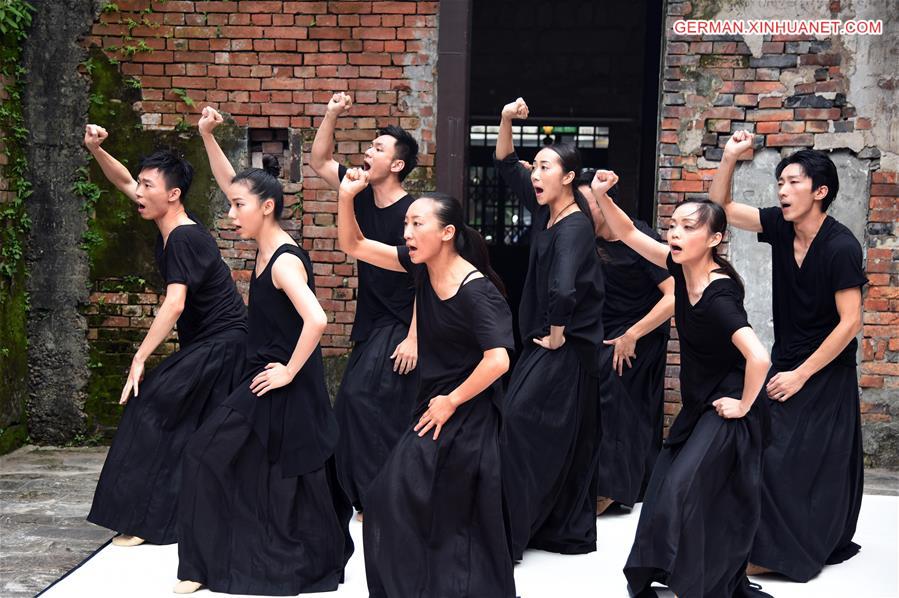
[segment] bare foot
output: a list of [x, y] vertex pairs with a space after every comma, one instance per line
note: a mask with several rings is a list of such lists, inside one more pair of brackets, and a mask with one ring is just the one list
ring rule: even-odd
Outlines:
[[605, 512], [614, 502], [614, 500], [606, 497], [598, 497], [597, 501], [596, 510], [596, 515], [598, 516]]
[[774, 572], [772, 570], [750, 563], [749, 563], [746, 569], [746, 575], [753, 576], [761, 575]]
[[112, 544], [116, 546], [129, 547], [137, 546], [144, 543], [146, 541], [144, 539], [137, 536], [130, 535], [124, 534], [120, 534], [112, 539]]
[[362, 522], [363, 522], [364, 518], [363, 517], [363, 512], [357, 512], [356, 516], [355, 516], [357, 521]]
[[199, 590], [202, 586], [202, 584], [198, 582], [188, 580], [184, 580], [179, 582], [173, 587], [173, 592], [177, 594], [190, 594], [195, 592]]

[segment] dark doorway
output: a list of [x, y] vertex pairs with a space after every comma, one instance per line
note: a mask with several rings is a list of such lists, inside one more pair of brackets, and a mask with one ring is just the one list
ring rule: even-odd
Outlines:
[[654, 224], [658, 88], [663, 12], [661, 0], [612, 0], [547, 2], [543, 0], [476, 0], [472, 3], [468, 126], [467, 209], [469, 223], [480, 230], [490, 245], [492, 263], [507, 284], [511, 305], [517, 306], [526, 272], [530, 216], [496, 176], [492, 159], [501, 106], [521, 95], [530, 107], [530, 119], [514, 123], [515, 144], [520, 158], [530, 161], [544, 144], [554, 141], [574, 142], [581, 150], [584, 166], [614, 169], [621, 177], [620, 203], [628, 213]]

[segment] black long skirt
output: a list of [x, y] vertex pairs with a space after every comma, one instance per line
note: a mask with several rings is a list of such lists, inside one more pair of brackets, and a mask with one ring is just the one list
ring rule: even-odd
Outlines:
[[277, 461], [271, 462], [265, 445], [254, 431], [253, 423], [241, 415], [253, 409], [230, 408], [244, 401], [263, 401], [268, 399], [251, 394], [248, 383], [243, 383], [194, 435], [185, 453], [183, 490], [179, 512], [178, 579], [197, 581], [213, 591], [235, 594], [278, 595], [334, 591], [343, 580], [344, 568], [354, 548], [347, 527], [353, 511], [337, 480], [333, 459], [328, 460], [323, 467], [299, 476], [284, 477]]
[[667, 585], [676, 595], [693, 598], [723, 598], [750, 595], [746, 586], [745, 570], [760, 514], [760, 479], [763, 442], [761, 425], [756, 410], [741, 419], [725, 420], [709, 409], [701, 417], [685, 442], [676, 446], [663, 448], [656, 463], [644, 501], [633, 545], [624, 570], [632, 596], [647, 592], [653, 580]]
[[506, 501], [514, 560], [520, 560], [526, 547], [567, 554], [585, 554], [596, 550], [596, 519], [595, 515], [596, 479], [599, 434], [598, 379], [586, 372], [573, 345], [568, 343], [554, 351], [537, 347], [526, 351], [516, 365], [504, 403], [501, 441], [504, 495]]
[[420, 439], [409, 425], [368, 491], [363, 532], [366, 570], [370, 598], [511, 598], [515, 596], [512, 562], [503, 518], [498, 438], [500, 414], [488, 395], [482, 394], [459, 407], [443, 428], [437, 441], [433, 441], [433, 431]]
[[610, 498], [616, 502], [630, 507], [640, 500], [662, 445], [664, 374], [667, 346], [667, 336], [653, 333], [638, 340], [635, 351], [638, 358], [632, 360], [633, 368], [624, 367], [621, 377], [611, 366], [614, 347], [604, 346], [600, 354], [604, 365], [599, 392], [602, 429], [599, 453], [597, 492], [599, 496]]
[[115, 437], [102, 470], [87, 520], [121, 533], [138, 536], [154, 544], [169, 544], [177, 541], [176, 522], [182, 475], [182, 453], [189, 440], [205, 419], [231, 392], [242, 376], [245, 362], [246, 333], [241, 330], [230, 330], [188, 346], [167, 358], [149, 373], [140, 385], [140, 394], [127, 402]]
[[396, 348], [408, 335], [408, 327], [399, 323], [374, 329], [368, 338], [354, 346], [335, 403], [335, 413], [341, 433], [335, 456], [338, 475], [342, 486], [356, 509], [362, 512], [364, 502], [362, 498], [364, 491], [380, 470], [402, 433], [406, 432], [416, 403], [418, 380], [418, 368], [403, 376], [393, 371], [394, 362], [390, 357]]
[[798, 393], [785, 402], [770, 401], [772, 440], [764, 455], [761, 521], [750, 560], [754, 564], [780, 573], [796, 581], [805, 582], [816, 576], [826, 564], [839, 563], [855, 555], [861, 547], [852, 542], [861, 506], [863, 487], [863, 457], [861, 439], [859, 394], [855, 367], [834, 364], [813, 376]]

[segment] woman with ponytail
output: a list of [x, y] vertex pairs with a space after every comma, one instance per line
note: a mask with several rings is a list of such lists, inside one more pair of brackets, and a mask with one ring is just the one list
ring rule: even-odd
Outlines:
[[598, 398], [600, 353], [604, 339], [602, 321], [604, 286], [601, 266], [594, 242], [594, 226], [587, 201], [574, 183], [581, 163], [577, 148], [564, 144], [551, 145], [537, 152], [531, 172], [519, 162], [513, 147], [512, 118], [527, 118], [528, 107], [521, 98], [503, 108], [496, 149], [496, 170], [532, 216], [529, 263], [519, 309], [519, 327], [523, 351], [514, 369], [504, 405], [502, 441], [504, 497], [507, 503], [514, 560], [520, 560], [526, 546], [570, 555], [596, 551], [595, 483], [600, 428]]
[[707, 200], [688, 200], [676, 206], [665, 244], [640, 231], [606, 193], [619, 179], [610, 171], [597, 171], [591, 189], [613, 234], [650, 262], [668, 269], [675, 281], [675, 316], [681, 352], [680, 369], [681, 410], [670, 430], [649, 481], [633, 546], [624, 569], [632, 596], [655, 596], [650, 587], [653, 582], [665, 583], [677, 596], [715, 598], [768, 596], [747, 581], [745, 570], [760, 514], [761, 457], [767, 429], [765, 401], [757, 401], [771, 360], [749, 325], [743, 304], [744, 288], [737, 271], [717, 252], [728, 227], [724, 209]]
[[496, 597], [511, 598], [516, 594], [502, 507], [499, 444], [501, 377], [509, 368], [509, 350], [514, 348], [511, 312], [502, 294], [502, 285], [488, 263], [486, 246], [479, 234], [464, 223], [461, 205], [452, 196], [429, 192], [411, 205], [405, 215], [404, 246], [391, 246], [364, 237], [353, 211], [353, 199], [368, 183], [368, 172], [354, 168], [345, 174], [338, 191], [338, 238], [341, 250], [355, 258], [388, 270], [409, 272], [415, 278], [420, 377], [417, 406], [407, 429], [364, 494], [365, 514], [363, 529], [366, 572], [370, 598]]
[[344, 568], [354, 548], [347, 527], [353, 511], [337, 480], [333, 456], [338, 432], [325, 385], [320, 339], [328, 320], [315, 295], [313, 269], [308, 255], [279, 224], [284, 200], [277, 159], [266, 157], [263, 169], [250, 169], [236, 174], [211, 133], [222, 117], [207, 106], [199, 125], [215, 179], [230, 201], [229, 216], [241, 238], [255, 240], [258, 248], [250, 286], [247, 364], [243, 380], [191, 439], [184, 458], [183, 489], [179, 506], [179, 559], [177, 593], [190, 593], [204, 586], [213, 591], [236, 594], [277, 595], [332, 591], [343, 581]]

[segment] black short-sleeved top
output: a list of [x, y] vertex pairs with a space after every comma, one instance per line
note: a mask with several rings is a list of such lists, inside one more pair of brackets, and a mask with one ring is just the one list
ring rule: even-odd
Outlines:
[[[485, 351], [496, 348], [515, 349], [511, 311], [504, 297], [486, 276], [467, 281], [460, 287], [455, 295], [442, 301], [432, 287], [426, 265], [411, 263], [407, 247], [400, 245], [397, 249], [398, 259], [405, 269], [417, 279], [416, 292], [420, 387], [418, 411], [423, 410], [434, 396], [450, 392], [465, 380], [478, 365]], [[500, 380], [493, 384], [492, 400], [499, 401]]]
[[501, 160], [495, 160], [495, 166], [506, 183], [532, 215], [531, 241], [528, 268], [519, 309], [519, 330], [523, 342], [549, 334], [550, 326], [565, 326], [566, 341], [574, 341], [584, 365], [593, 368], [599, 363], [599, 350], [604, 339], [602, 318], [604, 298], [603, 272], [595, 245], [595, 233], [589, 217], [582, 212], [575, 212], [563, 218], [547, 229], [550, 215], [549, 207], [538, 204], [528, 170], [518, 162], [518, 157], [514, 153]]
[[[784, 219], [780, 207], [771, 207], [758, 210], [763, 231], [758, 234], [758, 241], [770, 244], [772, 255], [774, 342], [771, 359], [778, 370], [789, 370], [798, 367], [816, 350], [840, 321], [834, 294], [840, 290], [863, 286], [867, 281], [864, 271], [862, 248], [850, 230], [831, 216], [827, 216], [809, 248], [801, 268], [796, 264], [793, 246], [795, 235], [793, 224]], [[853, 339], [832, 362], [852, 366], [856, 364], [857, 339]]]
[[[605, 282], [605, 300], [603, 308], [603, 325], [606, 337], [611, 338], [619, 336], [641, 319], [656, 305], [663, 295], [657, 286], [670, 277], [669, 272], [647, 260], [621, 241], [609, 241], [597, 237], [596, 243], [600, 256]], [[633, 220], [637, 229], [658, 241], [662, 240], [656, 231], [640, 220]], [[668, 336], [669, 325], [666, 321], [654, 331]]]
[[687, 438], [701, 415], [716, 400], [723, 396], [741, 400], [745, 373], [745, 358], [730, 339], [734, 332], [749, 325], [743, 302], [743, 293], [736, 281], [730, 278], [715, 279], [708, 285], [695, 305], [691, 305], [682, 266], [674, 262], [669, 254], [667, 261], [668, 269], [675, 281], [675, 319], [680, 345], [680, 391], [682, 399], [682, 410], [672, 426], [666, 444], [671, 445], [681, 443]]
[[[373, 329], [399, 322], [409, 326], [412, 318], [415, 291], [411, 277], [407, 274], [383, 269], [361, 261], [357, 261], [359, 283], [355, 316], [350, 339], [357, 342], [366, 339]], [[372, 188], [368, 186], [356, 195], [354, 202], [354, 210], [359, 227], [366, 238], [386, 244], [395, 246], [404, 244], [404, 219], [409, 206], [416, 200], [409, 193], [388, 207], [380, 208], [376, 205]], [[342, 181], [347, 170], [345, 166], [339, 165], [339, 176]]]
[[[256, 433], [265, 440], [270, 460], [279, 462], [284, 476], [302, 475], [319, 467], [332, 455], [339, 436], [337, 421], [333, 414], [325, 382], [321, 346], [317, 345], [290, 384], [272, 391], [255, 400], [268, 402], [264, 410], [253, 417]], [[309, 289], [315, 291], [313, 267], [308, 254], [300, 247], [286, 242], [275, 251], [262, 273], [257, 277], [254, 272], [250, 282], [249, 327], [247, 343], [247, 383], [269, 363], [288, 364], [304, 327], [304, 321], [285, 292], [275, 287], [272, 278], [272, 270], [277, 260], [286, 253], [299, 257], [307, 276]], [[267, 417], [258, 415], [267, 412]]]
[[176, 226], [170, 233], [166, 242], [158, 234], [155, 249], [156, 263], [165, 285], [179, 283], [187, 286], [187, 293], [184, 309], [177, 322], [179, 342], [182, 347], [229, 329], [247, 329], [247, 310], [214, 239], [206, 228], [191, 216], [197, 224]]

